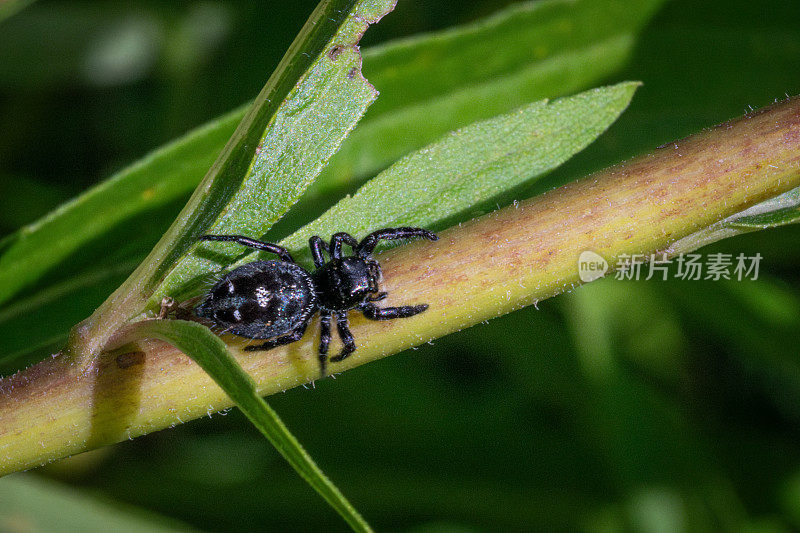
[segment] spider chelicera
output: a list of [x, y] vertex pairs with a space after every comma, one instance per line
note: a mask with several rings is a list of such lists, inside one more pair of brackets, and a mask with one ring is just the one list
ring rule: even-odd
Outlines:
[[[253, 339], [268, 339], [264, 343], [245, 346], [246, 351], [266, 350], [301, 339], [312, 317], [320, 310], [321, 335], [318, 353], [321, 375], [325, 376], [331, 332], [331, 319], [335, 316], [337, 329], [344, 346], [341, 352], [329, 360], [334, 363], [343, 360], [356, 350], [354, 339], [349, 329], [347, 314], [349, 310], [359, 310], [370, 320], [386, 320], [409, 317], [427, 310], [428, 304], [393, 307], [379, 307], [373, 303], [385, 299], [388, 293], [380, 291], [381, 269], [379, 263], [370, 256], [379, 241], [414, 238], [439, 239], [434, 233], [420, 228], [401, 227], [377, 230], [359, 241], [347, 233], [336, 233], [327, 245], [319, 236], [311, 237], [309, 244], [316, 269], [312, 273], [297, 264], [285, 248], [239, 235], [206, 235], [199, 238], [205, 241], [227, 241], [276, 254], [281, 260], [255, 261], [235, 269], [220, 279], [210, 290], [203, 303], [195, 309], [196, 314], [237, 335]], [[342, 245], [352, 247], [353, 255], [343, 256]], [[327, 251], [331, 259], [326, 262], [323, 255]]]

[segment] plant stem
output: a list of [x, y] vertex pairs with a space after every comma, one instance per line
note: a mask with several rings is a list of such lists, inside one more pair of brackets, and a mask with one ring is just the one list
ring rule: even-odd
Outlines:
[[[429, 303], [431, 308], [415, 318], [373, 323], [352, 312], [351, 328], [359, 348], [351, 357], [332, 368], [336, 373], [414, 346], [568, 290], [579, 283], [577, 264], [580, 252], [591, 249], [612, 263], [622, 254], [648, 254], [667, 249], [673, 242], [771, 197], [800, 186], [800, 99], [795, 98], [659, 149], [654, 152], [443, 232], [437, 243], [419, 242], [380, 254], [388, 297], [386, 305]], [[183, 422], [232, 406], [232, 402], [192, 360], [161, 341], [147, 340], [104, 353], [83, 369], [58, 355], [0, 382], [0, 473], [8, 473]], [[266, 352], [242, 352], [243, 339], [229, 336], [224, 339], [245, 370], [253, 377], [261, 394], [269, 394], [305, 383], [317, 377], [316, 347], [319, 326], [315, 320], [304, 340]]]

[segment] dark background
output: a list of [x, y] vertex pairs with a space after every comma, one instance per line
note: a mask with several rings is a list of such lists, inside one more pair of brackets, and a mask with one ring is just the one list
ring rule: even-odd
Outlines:
[[[269, 399], [296, 435], [366, 518], [380, 530], [445, 531], [502, 530], [668, 531], [705, 530], [791, 531], [800, 528], [800, 321], [798, 229], [791, 227], [732, 239], [707, 250], [763, 255], [759, 282], [616, 282], [607, 280], [410, 351]], [[41, 1], [0, 25], [0, 236], [9, 233], [176, 136], [248, 101], [257, 93], [316, 3], [312, 2], [69, 2]], [[606, 81], [643, 80], [629, 112], [599, 141], [545, 181], [551, 186], [800, 91], [800, 4], [790, 1], [678, 1], [669, 2], [643, 32], [629, 65]], [[307, 487], [236, 410], [38, 469], [36, 475], [53, 477], [105, 500], [135, 505], [205, 530], [344, 530], [341, 520]], [[366, 34], [362, 46], [475, 20], [509, 4], [501, 1], [400, 1], [396, 10]], [[103, 54], [87, 57], [86, 42], [106, 42]], [[132, 49], [123, 62], [113, 51]], [[104, 66], [87, 70], [87, 60]]]

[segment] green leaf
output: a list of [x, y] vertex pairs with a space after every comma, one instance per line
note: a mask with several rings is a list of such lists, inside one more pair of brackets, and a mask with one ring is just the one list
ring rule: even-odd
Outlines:
[[[319, 181], [331, 180], [332, 186], [347, 184], [352, 177], [365, 177], [387, 166], [397, 157], [418, 148], [450, 130], [507, 111], [529, 101], [585, 89], [623, 65], [634, 46], [638, 32], [662, 1], [650, 0], [631, 5], [614, 0], [552, 0], [514, 6], [490, 18], [463, 27], [416, 37], [383, 46], [366, 53], [368, 74], [384, 95], [326, 169]], [[143, 257], [165, 230], [177, 210], [174, 206], [186, 200], [244, 115], [242, 108], [211, 122], [151, 154], [38, 221], [0, 242], [0, 305], [24, 289], [57, 282], [77, 271], [96, 268], [100, 263], [117, 263], [108, 253], [124, 244], [130, 251], [124, 258]], [[483, 42], [492, 45], [492, 61], [484, 61]], [[312, 196], [319, 199], [327, 186]], [[477, 60], [482, 68], [473, 68]]]
[[371, 531], [369, 526], [332, 482], [323, 473], [278, 416], [260, 396], [252, 379], [229, 353], [223, 341], [206, 327], [198, 323], [181, 320], [147, 320], [136, 323], [128, 338], [157, 338], [173, 345], [191, 358], [210, 375], [248, 418], [290, 464], [348, 523], [356, 531]]
[[[182, 257], [203, 233], [229, 233], [262, 234], [284, 214], [316, 176], [378, 94], [360, 74], [360, 56], [356, 45], [369, 23], [377, 21], [393, 6], [385, 0], [350, 1], [321, 3], [243, 120], [222, 154], [199, 187], [170, 233], [159, 243], [166, 251], [149, 274], [150, 284], [161, 283], [161, 292], [154, 297], [160, 303], [162, 293], [169, 294], [185, 277], [215, 269], [218, 262], [192, 250]], [[193, 218], [187, 222], [181, 220], [186, 214]]]
[[83, 358], [96, 354], [121, 324], [146, 310], [156, 310], [164, 296], [179, 294], [179, 285], [217, 270], [222, 257], [209, 254], [203, 247], [195, 247], [198, 237], [205, 233], [263, 234], [295, 201], [316, 176], [377, 95], [376, 91], [361, 75], [358, 42], [370, 24], [377, 21], [393, 7], [393, 0], [328, 0], [320, 3], [244, 117], [221, 153], [173, 224], [134, 273], [73, 333], [68, 349], [73, 356]]
[[58, 273], [67, 265], [69, 273], [94, 267], [121, 243], [145, 238], [141, 231], [147, 232], [145, 243], [156, 244], [151, 233], [167, 229], [138, 224], [120, 237], [114, 230], [139, 215], [151, 215], [189, 192], [188, 183], [193, 188], [209, 167], [241, 118], [242, 111], [236, 111], [196, 130], [179, 140], [165, 146], [95, 187], [63, 205], [43, 218], [0, 241], [0, 302], [5, 302], [25, 288], [47, 275], [51, 284], [63, 279]]
[[95, 532], [120, 531], [136, 533], [187, 531], [187, 526], [139, 509], [128, 508], [119, 504], [111, 505], [99, 499], [91, 497], [71, 486], [61, 484], [30, 474], [16, 474], [0, 479], [0, 531], [79, 531], [87, 533]]
[[380, 227], [398, 225], [414, 225], [433, 228], [441, 228], [510, 193], [516, 188], [533, 180], [558, 166], [596, 139], [626, 109], [639, 83], [627, 82], [613, 86], [596, 89], [550, 102], [545, 100], [528, 105], [511, 113], [473, 124], [446, 136], [437, 142], [404, 158], [366, 184], [353, 196], [342, 200], [318, 219], [284, 240], [281, 244], [295, 250], [302, 249], [311, 235], [330, 235], [342, 227], [358, 236]]
[[800, 222], [800, 187], [761, 203], [736, 216], [730, 218], [726, 224], [732, 228], [751, 229], [763, 229], [774, 228], [789, 224], [794, 224]]
[[[324, 43], [309, 49], [307, 44], [293, 46], [286, 56], [321, 53], [275, 111], [251, 110], [250, 116], [265, 115], [259, 120], [253, 119], [258, 136], [239, 141], [243, 154], [231, 154], [231, 160], [243, 159], [225, 175], [213, 177], [213, 188], [222, 192], [219, 198], [210, 197], [184, 209], [197, 217], [198, 224], [180, 236], [178, 250], [190, 250], [201, 233], [262, 235], [281, 217], [318, 175], [325, 164], [377, 96], [377, 91], [360, 75], [361, 58], [357, 44], [369, 24], [377, 21], [393, 7], [394, 0], [362, 0], [358, 2], [338, 2], [335, 8], [318, 9], [318, 17], [308, 21], [309, 32], [320, 32], [318, 25], [335, 20], [338, 27], [333, 35], [324, 34]], [[163, 280], [150, 301], [152, 307], [157, 306], [163, 296], [174, 294], [187, 278], [201, 276], [219, 269], [220, 257], [210, 255], [202, 246], [192, 249], [174, 265], [170, 259], [176, 256], [172, 251], [150, 277], [152, 281]], [[275, 99], [284, 99], [282, 94], [264, 90], [261, 97], [267, 107], [275, 107]], [[175, 243], [163, 242], [165, 246], [173, 247]], [[294, 77], [283, 83], [297, 82]], [[246, 172], [244, 163], [251, 167]], [[254, 149], [255, 159], [250, 161]]]
[[734, 226], [758, 229], [763, 229], [774, 228], [790, 224], [795, 224], [800, 222], [800, 205], [775, 210], [756, 215], [743, 217], [730, 224]]
[[797, 188], [763, 202], [705, 228], [674, 243], [670, 248], [669, 252], [673, 254], [686, 253], [727, 238], [755, 231], [779, 227], [800, 222], [800, 188]]
[[404, 155], [433, 142], [444, 133], [502, 113], [539, 99], [567, 95], [593, 86], [624, 65], [632, 52], [638, 32], [662, 4], [663, 0], [647, 0], [633, 3], [614, 0], [551, 0], [515, 5], [477, 22], [445, 31], [391, 42], [365, 52], [365, 68], [371, 80], [383, 92], [379, 100], [332, 160], [318, 183], [320, 189], [370, 177]]

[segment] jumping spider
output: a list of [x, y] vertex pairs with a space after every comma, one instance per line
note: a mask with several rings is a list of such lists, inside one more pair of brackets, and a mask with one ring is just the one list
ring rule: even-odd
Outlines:
[[[427, 310], [428, 304], [380, 308], [373, 303], [385, 299], [388, 293], [380, 291], [381, 267], [370, 255], [379, 241], [422, 237], [434, 241], [439, 238], [433, 233], [421, 228], [401, 227], [377, 230], [359, 241], [347, 233], [335, 233], [328, 245], [318, 236], [311, 237], [309, 244], [316, 269], [312, 273], [297, 264], [285, 248], [239, 235], [204, 235], [199, 240], [210, 241], [227, 241], [276, 254], [281, 260], [257, 261], [238, 267], [220, 279], [209, 292], [204, 302], [195, 309], [196, 314], [237, 335], [253, 339], [268, 339], [264, 343], [246, 346], [245, 351], [266, 350], [301, 339], [312, 317], [320, 310], [321, 335], [318, 354], [321, 376], [325, 377], [331, 331], [331, 318], [335, 315], [338, 332], [344, 346], [341, 352], [329, 361], [336, 362], [343, 360], [357, 349], [348, 325], [347, 311], [359, 309], [368, 320], [385, 320], [409, 317]], [[342, 245], [351, 246], [354, 255], [343, 256]], [[323, 257], [326, 250], [331, 258], [327, 263]]]

